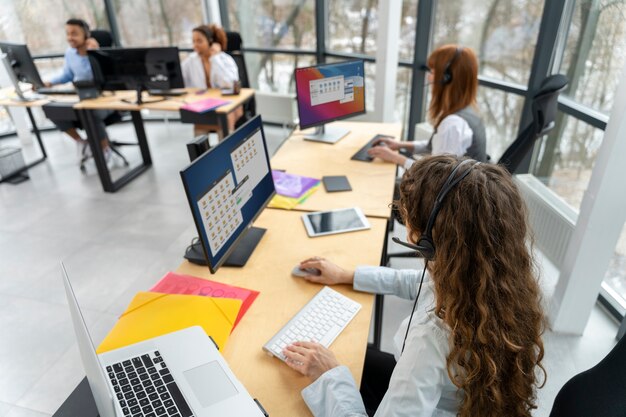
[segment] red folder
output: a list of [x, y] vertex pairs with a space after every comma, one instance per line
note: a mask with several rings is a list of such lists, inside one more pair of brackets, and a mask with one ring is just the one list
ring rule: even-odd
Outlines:
[[242, 304], [234, 324], [233, 329], [235, 328], [245, 313], [250, 307], [259, 294], [258, 291], [232, 286], [209, 280], [186, 275], [169, 272], [153, 287], [148, 291], [170, 294], [178, 294], [197, 295], [221, 298], [241, 299]]

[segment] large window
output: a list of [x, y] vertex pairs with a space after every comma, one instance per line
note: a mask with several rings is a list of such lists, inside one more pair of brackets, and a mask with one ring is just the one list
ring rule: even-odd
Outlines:
[[177, 46], [181, 48], [190, 48], [192, 44], [192, 29], [196, 26], [203, 24], [201, 0], [154, 0], [130, 1], [114, 0], [114, 7], [119, 28], [122, 45], [126, 47], [135, 46]]
[[354, 0], [350, 1], [332, 0], [328, 0], [328, 50], [335, 52], [341, 52], [365, 54], [375, 57], [377, 48], [376, 43], [376, 35], [379, 23], [377, 14], [378, 0]]
[[594, 109], [608, 114], [614, 101], [614, 92], [617, 86], [618, 78], [626, 61], [626, 0], [577, 0], [575, 4], [561, 66], [559, 72], [567, 75], [570, 81], [566, 94], [578, 102]]
[[316, 41], [315, 26], [315, 2], [302, 0], [287, 0], [271, 2], [263, 1], [236, 0], [238, 1], [227, 1], [230, 30], [240, 32], [244, 43], [244, 47], [265, 48], [281, 48], [315, 50]]
[[27, 0], [5, 0], [1, 2], [2, 11], [0, 21], [0, 39], [18, 43], [26, 43], [32, 54], [62, 53], [67, 47], [64, 24], [71, 17], [81, 18], [88, 22], [91, 28], [108, 29], [108, 21], [105, 14], [103, 1], [86, 1], [82, 2], [76, 1], [50, 0], [45, 1]]
[[529, 78], [532, 60], [535, 49], [544, 2], [540, 0], [492, 0], [486, 1], [464, 0], [462, 1], [443, 1], [437, 2], [436, 22], [434, 28], [434, 47], [452, 43], [459, 44], [473, 48], [479, 58], [479, 69], [481, 74], [514, 83], [525, 85]]
[[315, 59], [314, 55], [306, 56], [293, 55], [246, 52], [245, 57], [250, 79], [254, 87], [261, 91], [270, 91], [284, 94], [291, 93], [295, 93], [295, 87], [294, 72], [295, 68], [314, 65]]

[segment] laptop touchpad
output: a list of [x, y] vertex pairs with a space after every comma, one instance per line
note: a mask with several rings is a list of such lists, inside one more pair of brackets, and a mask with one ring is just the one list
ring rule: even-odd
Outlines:
[[193, 392], [200, 403], [204, 407], [208, 407], [221, 401], [236, 395], [238, 392], [233, 384], [220, 365], [216, 360], [186, 371], [183, 373]]

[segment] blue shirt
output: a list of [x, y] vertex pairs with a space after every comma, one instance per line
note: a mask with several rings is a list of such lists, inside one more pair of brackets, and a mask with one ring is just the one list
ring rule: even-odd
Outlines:
[[65, 61], [62, 73], [50, 80], [51, 84], [61, 84], [71, 82], [89, 80], [93, 80], [93, 73], [87, 56], [81, 56], [75, 48], [68, 48], [65, 53], [64, 57]]

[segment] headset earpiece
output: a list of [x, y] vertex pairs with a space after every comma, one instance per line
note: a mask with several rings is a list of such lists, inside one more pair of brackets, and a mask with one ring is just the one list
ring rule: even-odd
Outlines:
[[461, 53], [463, 49], [463, 47], [457, 47], [454, 55], [446, 64], [443, 71], [441, 83], [442, 85], [446, 85], [452, 82], [453, 78], [453, 75], [451, 69], [452, 64], [454, 63], [457, 58]]
[[416, 245], [418, 254], [426, 260], [434, 260], [435, 250], [434, 244], [431, 237], [427, 235], [421, 236]]

